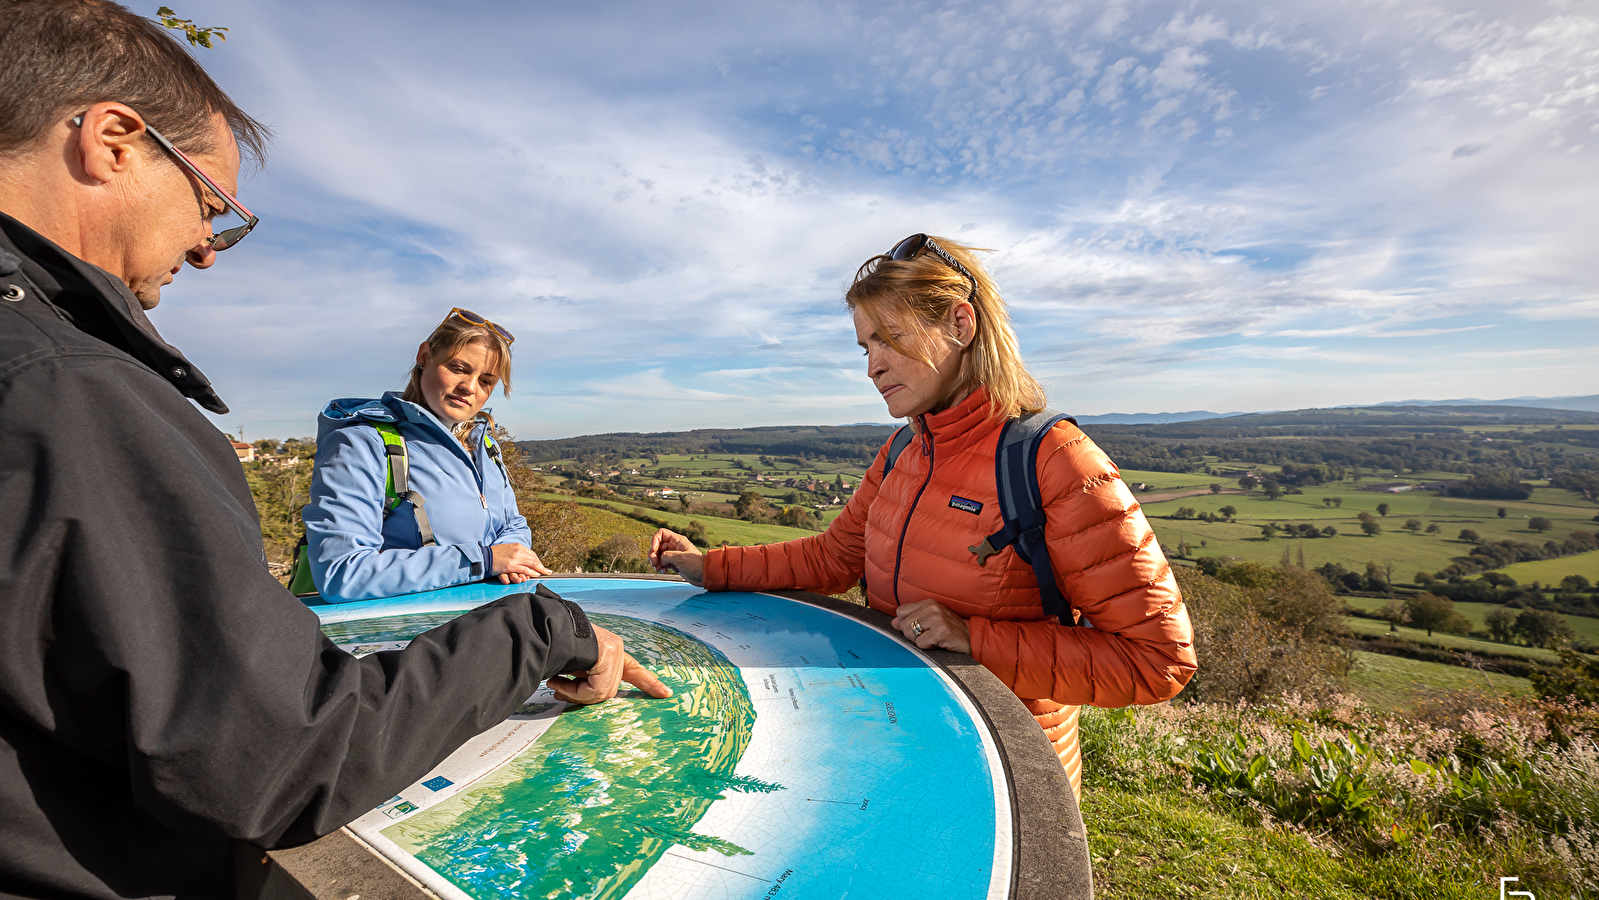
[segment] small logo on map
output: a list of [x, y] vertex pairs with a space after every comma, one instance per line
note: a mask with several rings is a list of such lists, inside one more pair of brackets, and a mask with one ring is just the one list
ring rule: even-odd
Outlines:
[[438, 776], [420, 783], [431, 791], [439, 791], [455, 783], [442, 776]]
[[953, 495], [952, 495], [949, 502], [950, 507], [958, 509], [974, 514], [980, 514], [983, 504], [979, 502]]
[[420, 808], [406, 800], [390, 808], [383, 810], [384, 814], [388, 817], [397, 819], [411, 812], [415, 811]]

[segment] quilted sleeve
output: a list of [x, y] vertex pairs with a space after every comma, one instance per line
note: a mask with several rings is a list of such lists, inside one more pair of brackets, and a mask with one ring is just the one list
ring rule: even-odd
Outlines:
[[1055, 620], [1023, 622], [974, 618], [970, 620], [973, 655], [1023, 698], [1050, 698], [1063, 704], [1114, 707], [1162, 702], [1176, 695], [1197, 669], [1191, 624], [1172, 573], [1153, 532], [1111, 460], [1076, 427], [1063, 422], [1046, 437], [1039, 453], [1038, 472], [1047, 517], [1046, 538], [1057, 583], [1064, 597], [1093, 628], [1060, 626]]

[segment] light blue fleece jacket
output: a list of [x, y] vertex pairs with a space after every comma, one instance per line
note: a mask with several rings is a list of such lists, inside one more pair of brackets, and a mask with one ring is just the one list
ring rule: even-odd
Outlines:
[[[489, 455], [484, 439], [485, 424], [472, 431], [470, 455], [430, 411], [391, 392], [378, 399], [341, 399], [330, 402], [318, 419], [317, 453], [309, 504], [303, 510], [312, 576], [323, 599], [329, 602], [357, 601], [435, 589], [482, 580], [492, 567], [490, 546], [501, 543], [531, 544], [531, 535], [503, 468]], [[408, 447], [410, 488], [421, 493], [437, 545], [423, 548], [412, 504], [404, 501], [385, 519], [383, 514], [388, 473], [387, 457], [380, 433], [366, 422], [395, 422]]]

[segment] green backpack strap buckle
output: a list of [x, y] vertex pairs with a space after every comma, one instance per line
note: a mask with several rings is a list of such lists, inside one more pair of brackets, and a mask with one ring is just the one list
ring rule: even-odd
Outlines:
[[382, 439], [388, 465], [385, 493], [384, 515], [386, 519], [404, 500], [412, 503], [423, 546], [436, 546], [437, 542], [425, 512], [425, 500], [420, 492], [409, 489], [408, 476], [408, 453], [406, 441], [395, 424], [387, 422], [370, 422]]

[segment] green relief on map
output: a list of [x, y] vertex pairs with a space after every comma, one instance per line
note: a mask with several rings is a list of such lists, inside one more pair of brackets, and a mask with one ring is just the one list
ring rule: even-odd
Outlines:
[[470, 610], [451, 611], [389, 616], [324, 624], [321, 629], [329, 639], [338, 644], [377, 643], [410, 640], [418, 635], [459, 617]]
[[592, 621], [621, 635], [632, 653], [674, 689], [674, 697], [660, 701], [632, 693], [609, 703], [567, 709], [533, 746], [466, 791], [382, 832], [385, 836], [474, 897], [620, 898], [674, 845], [735, 856], [751, 852], [731, 842], [691, 831], [710, 807], [728, 791], [774, 792], [783, 786], [734, 774], [750, 739], [757, 714], [738, 669], [717, 649], [676, 629], [623, 616], [589, 614]]

